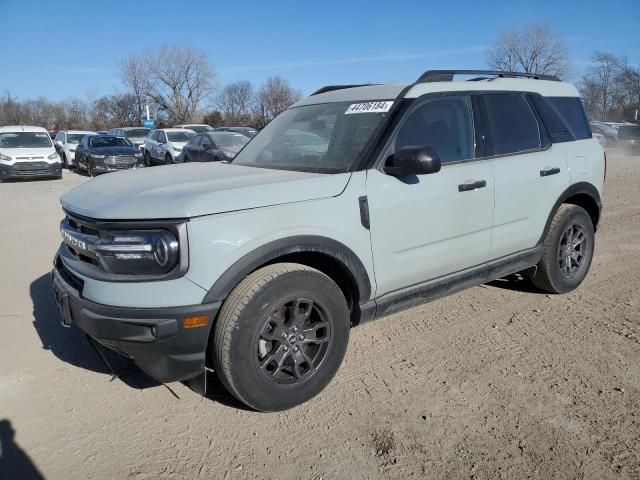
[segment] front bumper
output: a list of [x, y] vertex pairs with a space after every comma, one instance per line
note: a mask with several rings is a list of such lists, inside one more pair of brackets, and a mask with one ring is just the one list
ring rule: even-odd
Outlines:
[[[86, 299], [82, 296], [83, 281], [64, 266], [59, 256], [56, 256], [52, 273], [52, 280], [54, 295], [59, 307], [64, 327], [74, 324], [99, 343], [133, 360], [150, 377], [162, 383], [186, 380], [195, 377], [204, 372], [209, 333], [211, 326], [222, 302], [187, 306], [156, 308], [115, 307], [99, 304]], [[209, 319], [206, 325], [193, 328], [184, 328], [183, 318], [197, 315], [206, 315]]]
[[0, 164], [0, 179], [34, 178], [39, 177], [59, 177], [62, 173], [62, 166], [60, 162], [49, 164], [45, 162], [17, 162], [12, 165]]

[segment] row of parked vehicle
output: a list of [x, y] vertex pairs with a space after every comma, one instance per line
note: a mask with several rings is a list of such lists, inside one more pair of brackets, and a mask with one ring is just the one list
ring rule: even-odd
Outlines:
[[87, 172], [91, 176], [100, 173], [116, 170], [175, 163], [231, 160], [244, 145], [256, 134], [257, 130], [250, 127], [221, 127], [215, 129], [208, 125], [200, 124], [182, 124], [171, 128], [153, 129], [138, 127], [121, 127], [101, 132], [78, 130], [58, 131], [54, 138], [54, 143], [65, 168], [76, 167]]
[[608, 122], [592, 121], [590, 124], [593, 135], [600, 142], [603, 147], [610, 148], [620, 147], [630, 154], [640, 153], [640, 125], [628, 122]]

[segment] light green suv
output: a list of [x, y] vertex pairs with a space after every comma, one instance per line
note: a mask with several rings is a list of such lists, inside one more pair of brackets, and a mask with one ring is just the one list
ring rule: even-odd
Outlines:
[[[515, 272], [523, 272], [537, 287], [556, 294], [574, 290], [587, 275], [594, 249], [594, 234], [599, 220], [606, 159], [598, 142], [593, 138], [576, 88], [553, 77], [486, 71], [428, 71], [412, 84], [325, 87], [286, 110], [250, 141], [231, 163], [196, 163], [118, 173], [92, 180], [63, 196], [62, 244], [56, 256], [52, 282], [65, 325], [76, 325], [97, 342], [132, 358], [144, 372], [161, 382], [188, 380], [201, 385], [211, 369], [234, 396], [257, 411], [283, 410], [309, 400], [327, 385], [343, 360], [352, 326]], [[459, 75], [472, 75], [472, 81], [454, 79]]]

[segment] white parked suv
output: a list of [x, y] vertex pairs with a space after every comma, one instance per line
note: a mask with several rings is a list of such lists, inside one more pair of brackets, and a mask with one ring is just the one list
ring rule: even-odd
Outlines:
[[2, 126], [0, 130], [0, 180], [22, 178], [45, 177], [62, 178], [62, 172], [60, 158], [55, 149], [47, 130], [41, 127], [31, 126]]
[[[186, 163], [161, 169], [145, 169], [97, 178], [62, 196], [61, 203], [66, 215], [61, 224], [63, 242], [54, 261], [53, 284], [65, 325], [76, 325], [96, 341], [132, 358], [147, 374], [161, 382], [191, 379], [202, 387], [208, 370], [214, 370], [225, 387], [238, 399], [256, 410], [281, 410], [295, 406], [318, 394], [334, 376], [345, 354], [351, 326], [520, 271], [543, 291], [558, 294], [576, 289], [587, 275], [594, 251], [607, 160], [592, 134], [576, 88], [553, 77], [492, 71], [428, 71], [412, 84], [326, 87], [290, 107], [259, 132], [230, 163]], [[459, 74], [471, 75], [473, 81], [457, 80]]]
[[77, 166], [75, 155], [76, 149], [86, 135], [95, 135], [97, 132], [78, 130], [68, 130], [66, 131], [59, 131], [56, 135], [54, 141], [55, 146], [61, 158], [64, 167], [68, 168]]
[[145, 140], [143, 153], [145, 166], [151, 166], [155, 164], [174, 164], [181, 153], [183, 148], [190, 138], [195, 135], [195, 131], [179, 128], [166, 128], [164, 129], [157, 129], [151, 130]]

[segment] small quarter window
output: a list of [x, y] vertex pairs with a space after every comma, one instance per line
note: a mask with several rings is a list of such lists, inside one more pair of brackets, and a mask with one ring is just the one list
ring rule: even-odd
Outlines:
[[577, 97], [547, 97], [547, 99], [564, 121], [568, 127], [574, 139], [579, 140], [591, 138], [591, 133], [581, 100]]
[[489, 94], [481, 95], [487, 118], [488, 140], [487, 155], [502, 155], [527, 151], [541, 148], [541, 140], [538, 122], [531, 108], [523, 94], [516, 93], [512, 94]]

